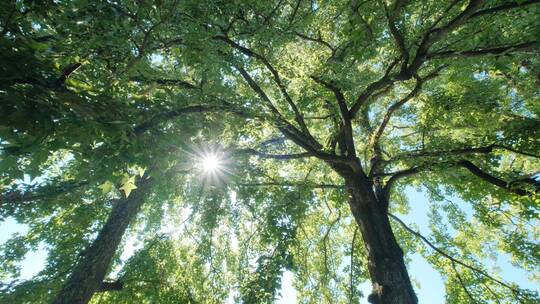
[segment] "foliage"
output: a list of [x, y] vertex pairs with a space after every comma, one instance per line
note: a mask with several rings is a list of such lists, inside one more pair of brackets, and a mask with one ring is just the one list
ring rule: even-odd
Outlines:
[[[227, 298], [246, 303], [269, 303], [278, 297], [283, 271], [294, 272], [299, 303], [361, 303], [360, 283], [369, 281], [368, 254], [349, 205], [351, 184], [333, 165], [335, 161], [354, 156], [380, 196], [389, 196], [389, 212], [396, 215], [409, 213], [405, 190], [415, 186], [429, 196], [430, 234], [427, 241], [462, 264], [452, 261], [397, 222], [392, 222], [394, 234], [407, 258], [418, 252], [444, 277], [448, 303], [536, 302], [539, 294], [506, 281], [486, 266], [501, 256], [509, 257], [513, 266], [531, 272], [531, 280], [539, 281], [539, 181], [534, 177], [540, 167], [540, 81], [538, 1], [209, 1], [5, 1], [0, 4], [0, 221], [9, 218], [29, 226], [27, 233], [13, 237], [0, 247], [1, 303], [43, 303], [51, 301], [104, 225], [115, 202], [134, 194], [137, 176], [150, 172], [152, 187], [143, 206], [126, 231], [106, 280], [124, 282], [121, 290], [96, 293], [91, 303], [223, 303]], [[45, 269], [29, 281], [16, 281], [25, 253], [44, 245], [48, 253]], [[201, 155], [210, 151], [222, 153], [222, 167], [211, 177], [196, 167]]]

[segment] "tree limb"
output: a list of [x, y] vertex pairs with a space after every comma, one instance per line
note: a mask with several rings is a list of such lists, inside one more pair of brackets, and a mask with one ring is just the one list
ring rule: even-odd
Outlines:
[[471, 302], [476, 303], [478, 303], [477, 302], [471, 294], [468, 289], [465, 285], [463, 280], [459, 272], [456, 268], [455, 266], [455, 262], [452, 261], [451, 264], [454, 271], [460, 283], [460, 284], [471, 301]]
[[186, 106], [186, 107], [157, 114], [148, 120], [134, 127], [133, 131], [135, 135], [139, 135], [163, 121], [166, 120], [172, 119], [185, 114], [195, 113], [224, 112], [222, 111], [234, 113], [242, 115], [246, 115], [246, 111], [236, 108], [230, 104], [226, 103], [227, 104], [205, 105], [200, 105]]
[[299, 32], [295, 32], [295, 35], [305, 40], [306, 40], [318, 43], [330, 49], [333, 57], [335, 55], [336, 49], [329, 43], [323, 40], [321, 36], [319, 36], [316, 38], [303, 34]]
[[430, 151], [418, 150], [420, 151], [412, 151], [407, 153], [399, 154], [387, 160], [380, 160], [384, 163], [388, 163], [400, 160], [407, 159], [423, 157], [432, 157], [453, 156], [478, 153], [483, 154], [491, 153], [497, 145], [492, 144], [491, 145], [478, 147], [468, 147], [457, 149], [448, 150]]
[[306, 135], [311, 136], [303, 117], [298, 108], [288, 93], [286, 88], [278, 72], [270, 63], [265, 57], [247, 48], [240, 45], [229, 38], [225, 36], [215, 36], [214, 38], [225, 42], [235, 49], [250, 57], [257, 59], [262, 62], [265, 67], [269, 70], [273, 77], [274, 82], [275, 82], [282, 94], [294, 113], [295, 119], [301, 129]]
[[489, 144], [491, 145], [476, 147], [468, 147], [456, 149], [449, 150], [429, 151], [420, 150], [396, 155], [390, 159], [385, 160], [381, 160], [382, 163], [389, 163], [405, 159], [424, 157], [431, 157], [454, 156], [468, 154], [485, 154], [492, 153], [496, 149], [500, 149], [507, 150], [514, 153], [519, 154], [530, 157], [539, 158], [540, 160], [540, 156], [529, 152], [523, 151], [518, 150], [508, 146], [499, 144]]
[[413, 175], [421, 171], [422, 166], [418, 166], [403, 170], [393, 173], [389, 179], [384, 186], [382, 190], [383, 197], [387, 200], [389, 199], [391, 189], [397, 180]]
[[327, 184], [314, 184], [303, 182], [262, 182], [260, 183], [239, 183], [238, 186], [251, 187], [275, 187], [273, 186], [282, 187], [307, 187], [317, 189], [345, 189], [346, 187], [345, 185]]
[[526, 190], [519, 188], [511, 187], [511, 183], [509, 183], [490, 174], [482, 170], [471, 162], [467, 160], [460, 160], [457, 164], [465, 168], [473, 174], [483, 180], [500, 188], [519, 195], [524, 196], [530, 195], [533, 193]]
[[24, 190], [18, 189], [4, 192], [0, 197], [0, 208], [5, 202], [17, 203], [21, 203], [28, 202], [43, 198], [51, 197], [88, 185], [88, 182], [84, 181], [80, 182], [67, 181], [69, 182], [61, 182], [55, 185], [46, 185], [38, 187], [30, 187]]
[[409, 58], [409, 54], [408, 50], [406, 46], [405, 39], [403, 35], [399, 30], [396, 25], [396, 17], [400, 14], [401, 10], [405, 7], [408, 1], [404, 0], [396, 0], [394, 6], [393, 11], [389, 12], [385, 4], [384, 5], [386, 16], [388, 21], [388, 25], [390, 32], [396, 43], [401, 54], [401, 57], [403, 61], [403, 65], [406, 66], [408, 62]]
[[478, 17], [486, 15], [503, 11], [507, 11], [513, 9], [522, 8], [529, 5], [533, 4], [540, 3], [540, 0], [530, 0], [526, 1], [511, 1], [507, 3], [497, 6], [477, 11], [477, 12], [471, 15], [471, 18]]
[[322, 85], [329, 90], [334, 93], [336, 99], [339, 107], [342, 119], [344, 140], [345, 140], [347, 152], [347, 156], [351, 158], [355, 158], [356, 156], [355, 146], [353, 136], [351, 120], [350, 112], [349, 112], [344, 95], [340, 89], [336, 85], [331, 82], [325, 81], [319, 77], [314, 76], [310, 76], [314, 81]]
[[514, 45], [501, 46], [472, 50], [463, 51], [455, 50], [451, 50], [439, 52], [431, 53], [427, 55], [426, 59], [437, 59], [444, 58], [463, 57], [467, 58], [471, 57], [486, 56], [507, 55], [506, 54], [516, 51], [520, 51], [537, 50], [539, 45], [538, 41], [532, 41], [530, 42], [526, 42]]
[[314, 156], [323, 160], [333, 162], [349, 162], [349, 160], [335, 155], [324, 152], [320, 150], [322, 147], [320, 143], [316, 141], [313, 137], [300, 131], [281, 116], [280, 112], [273, 105], [268, 97], [257, 83], [253, 79], [246, 70], [236, 64], [235, 67], [240, 73], [249, 86], [259, 95], [259, 97], [265, 101], [273, 113], [277, 116], [277, 120], [274, 124], [285, 136], [309, 152]]
[[464, 10], [445, 25], [437, 28], [431, 29], [425, 34], [421, 40], [413, 60], [411, 62], [407, 67], [403, 67], [396, 79], [404, 80], [408, 79], [414, 75], [424, 62], [428, 53], [429, 48], [435, 43], [440, 40], [467, 21], [471, 16], [482, 4], [485, 0], [470, 0], [468, 5]]
[[417, 79], [415, 86], [412, 91], [403, 98], [390, 106], [385, 114], [381, 123], [376, 131], [372, 136], [370, 142], [370, 146], [374, 149], [376, 154], [378, 155], [380, 154], [379, 141], [393, 113], [410, 100], [418, 94], [420, 90], [422, 85], [422, 79]]
[[119, 291], [123, 289], [124, 285], [122, 281], [116, 280], [118, 281], [113, 281], [111, 282], [107, 281], [103, 281], [99, 287], [97, 291], [98, 292], [115, 291]]
[[188, 89], [198, 89], [200, 88], [191, 83], [183, 80], [175, 79], [148, 79], [141, 77], [131, 77], [130, 80], [132, 81], [141, 82], [154, 83], [162, 85], [166, 85], [177, 86], [182, 87]]
[[313, 157], [312, 153], [307, 152], [292, 154], [270, 154], [258, 151], [254, 149], [249, 148], [247, 149], [238, 149], [234, 150], [235, 153], [246, 154], [254, 155], [258, 157], [263, 158], [282, 160], [299, 159]]
[[491, 276], [491, 275], [480, 269], [465, 263], [453, 257], [441, 249], [436, 246], [432, 243], [425, 237], [419, 233], [409, 227], [400, 219], [396, 216], [388, 212], [388, 216], [393, 219], [397, 222], [407, 231], [420, 239], [435, 251], [452, 262], [460, 265], [482, 275], [487, 278], [511, 290], [514, 294], [519, 294], [519, 291], [508, 284]]

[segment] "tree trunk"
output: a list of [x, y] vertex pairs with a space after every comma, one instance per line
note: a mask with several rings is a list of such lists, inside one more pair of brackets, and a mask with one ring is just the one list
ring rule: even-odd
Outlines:
[[389, 220], [387, 213], [387, 203], [378, 200], [369, 183], [364, 177], [355, 177], [353, 181], [347, 177], [346, 182], [349, 187], [351, 196], [349, 202], [351, 210], [360, 230], [368, 255], [368, 268], [373, 286], [372, 294], [368, 298], [369, 303], [396, 304], [410, 304], [417, 303], [417, 298], [414, 292], [403, 258], [403, 252], [396, 241]]
[[115, 201], [111, 212], [105, 224], [92, 244], [84, 252], [78, 261], [71, 274], [52, 303], [55, 304], [85, 304], [90, 301], [94, 293], [99, 291], [115, 253], [129, 224], [137, 214], [144, 200], [150, 185], [150, 181], [146, 175], [137, 182], [138, 188], [132, 191], [128, 198], [123, 198]]

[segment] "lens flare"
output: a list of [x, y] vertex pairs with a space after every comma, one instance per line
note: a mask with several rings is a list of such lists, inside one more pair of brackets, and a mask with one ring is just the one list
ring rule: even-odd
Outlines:
[[202, 170], [206, 173], [213, 173], [219, 170], [221, 166], [221, 160], [216, 154], [210, 153], [211, 154], [204, 155], [201, 159], [201, 165], [200, 163]]

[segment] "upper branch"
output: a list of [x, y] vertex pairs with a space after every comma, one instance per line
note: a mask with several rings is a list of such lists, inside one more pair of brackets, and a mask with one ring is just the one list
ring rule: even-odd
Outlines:
[[512, 45], [493, 47], [480, 49], [462, 51], [456, 50], [450, 50], [438, 52], [431, 53], [427, 55], [427, 59], [447, 58], [458, 57], [476, 57], [481, 56], [500, 55], [504, 55], [511, 52], [520, 51], [537, 50], [539, 43], [538, 41], [531, 41], [518, 44]]
[[114, 291], [119, 291], [123, 289], [124, 285], [125, 284], [121, 281], [117, 280], [118, 281], [113, 281], [111, 282], [107, 281], [103, 281], [99, 287], [97, 291], [97, 292]]
[[334, 93], [336, 99], [339, 107], [342, 119], [343, 129], [343, 133], [345, 141], [348, 156], [352, 158], [356, 157], [356, 153], [352, 131], [352, 127], [350, 114], [348, 109], [344, 95], [341, 91], [336, 85], [331, 82], [327, 82], [320, 78], [315, 76], [310, 76], [314, 81], [322, 85], [329, 90]]
[[391, 176], [384, 186], [382, 190], [383, 197], [387, 200], [389, 199], [391, 189], [397, 180], [406, 177], [413, 175], [421, 171], [422, 167], [418, 166], [414, 167], [396, 172]]
[[240, 45], [229, 38], [225, 36], [217, 36], [214, 38], [225, 42], [235, 49], [250, 57], [257, 59], [262, 62], [265, 67], [271, 72], [274, 81], [294, 113], [296, 121], [302, 130], [306, 135], [311, 136], [306, 124], [298, 108], [290, 96], [278, 72], [270, 63], [265, 57], [247, 48]]
[[503, 11], [506, 11], [518, 8], [521, 8], [532, 4], [539, 3], [540, 3], [540, 0], [530, 0], [526, 1], [510, 1], [507, 3], [497, 6], [477, 11], [477, 12], [471, 15], [471, 17], [478, 17], [495, 13]]
[[398, 76], [399, 79], [408, 79], [413, 76], [425, 61], [430, 47], [435, 43], [466, 22], [482, 4], [485, 0], [471, 0], [467, 6], [459, 15], [455, 17], [444, 26], [433, 28], [426, 32], [420, 42], [413, 60], [408, 66], [403, 68]]
[[80, 182], [68, 181], [64, 181], [57, 184], [49, 184], [41, 186], [34, 187], [30, 187], [24, 190], [19, 189], [11, 190], [5, 192], [0, 195], [0, 208], [5, 202], [16, 203], [23, 203], [45, 198], [57, 196], [67, 192], [70, 192], [74, 190], [82, 187], [88, 185], [88, 182], [84, 181]]
[[408, 2], [405, 0], [396, 0], [394, 7], [392, 12], [389, 12], [385, 4], [384, 7], [388, 22], [388, 26], [401, 54], [401, 57], [403, 61], [403, 65], [407, 65], [409, 58], [409, 54], [408, 50], [406, 46], [405, 39], [403, 35], [397, 27], [396, 22], [397, 17]]
[[370, 146], [374, 149], [376, 154], [380, 154], [379, 141], [393, 113], [418, 94], [421, 88], [422, 84], [422, 80], [418, 79], [413, 90], [402, 99], [395, 103], [390, 106], [385, 114], [381, 123], [379, 127], [373, 135], [370, 141]]
[[[470, 161], [466, 160], [460, 160], [458, 161], [436, 162], [419, 165], [392, 173], [384, 174], [375, 174], [372, 176], [381, 176], [390, 175], [390, 177], [383, 188], [383, 193], [386, 198], [388, 198], [392, 187], [397, 180], [425, 171], [432, 170], [434, 165], [441, 165], [445, 164], [452, 167], [459, 166], [464, 168], [476, 176], [487, 182], [512, 193], [522, 196], [528, 196], [533, 195], [539, 191], [540, 191], [540, 181], [536, 180], [530, 175], [524, 178], [517, 179], [511, 182], [507, 182], [484, 171]], [[518, 187], [518, 184], [529, 184], [536, 190], [529, 190], [522, 187]]]
[[282, 116], [278, 109], [274, 106], [272, 102], [268, 96], [256, 82], [246, 70], [242, 67], [238, 65], [235, 65], [235, 67], [239, 72], [243, 78], [248, 84], [253, 91], [264, 101], [265, 101], [267, 105], [270, 109], [276, 116], [281, 118]]
[[157, 114], [148, 120], [134, 127], [133, 131], [135, 135], [139, 135], [147, 131], [147, 130], [165, 120], [169, 120], [185, 114], [194, 113], [222, 112], [230, 112], [242, 115], [246, 115], [246, 112], [233, 106], [229, 104], [219, 104], [215, 105], [196, 105], [190, 106]]
[[233, 151], [236, 153], [243, 154], [247, 154], [254, 155], [258, 157], [270, 159], [284, 160], [297, 159], [308, 158], [313, 156], [312, 154], [308, 152], [289, 154], [271, 154], [258, 151], [254, 149], [248, 148], [246, 149], [237, 149]]
[[286, 182], [272, 182], [250, 183], [242, 183], [238, 184], [239, 186], [250, 187], [307, 187], [315, 189], [345, 189], [346, 187], [345, 185], [329, 184], [320, 184], [304, 182], [290, 182], [284, 181]]
[[540, 155], [536, 155], [528, 152], [520, 151], [511, 147], [499, 144], [489, 144], [491, 145], [476, 147], [468, 147], [456, 149], [447, 150], [429, 151], [419, 150], [401, 154], [395, 156], [390, 159], [381, 161], [385, 163], [389, 163], [405, 159], [417, 158], [426, 157], [435, 157], [439, 158], [445, 156], [456, 156], [466, 154], [485, 154], [492, 153], [496, 149], [501, 149], [511, 151], [511, 152], [527, 156], [529, 157], [540, 158]]
[[373, 149], [374, 153], [374, 161], [372, 169], [371, 167], [372, 172], [375, 172], [380, 159], [382, 158], [380, 144], [380, 139], [384, 131], [394, 112], [400, 108], [406, 103], [413, 98], [419, 93], [421, 89], [423, 84], [427, 81], [437, 76], [440, 70], [446, 66], [441, 66], [434, 71], [423, 78], [416, 76], [416, 82], [415, 86], [412, 91], [408, 94], [402, 99], [395, 103], [390, 106], [385, 114], [381, 123], [379, 127], [373, 134], [370, 140], [369, 146]]
[[249, 86], [259, 95], [259, 97], [265, 101], [276, 116], [275, 125], [285, 136], [293, 141], [310, 153], [312, 155], [323, 160], [334, 162], [346, 162], [348, 161], [338, 156], [321, 151], [321, 145], [312, 137], [300, 131], [281, 116], [279, 112], [271, 102], [269, 98], [251, 76], [241, 66], [235, 66]]
[[485, 181], [498, 187], [521, 196], [528, 196], [534, 193], [521, 188], [512, 187], [512, 183], [509, 183], [490, 174], [484, 171], [475, 165], [471, 162], [467, 160], [460, 160], [457, 164], [465, 168], [473, 174], [478, 177]]
[[448, 150], [430, 151], [418, 150], [420, 151], [414, 151], [397, 155], [388, 160], [382, 160], [382, 162], [387, 163], [400, 160], [407, 159], [423, 157], [434, 157], [451, 156], [455, 156], [464, 154], [483, 153], [481, 154], [491, 153], [496, 146], [496, 145], [492, 144], [487, 146], [477, 147], [469, 147], [457, 149]]
[[476, 267], [472, 266], [457, 259], [453, 257], [441, 249], [436, 246], [432, 243], [425, 237], [418, 232], [409, 227], [400, 219], [396, 216], [388, 212], [389, 217], [390, 217], [400, 224], [404, 229], [415, 236], [419, 238], [424, 242], [431, 248], [444, 257], [451, 261], [471, 270], [482, 275], [491, 280], [509, 289], [517, 294], [520, 292], [508, 284], [502, 281], [495, 278], [486, 272]]
[[[376, 91], [384, 88], [394, 83], [394, 81], [387, 72], [383, 77], [367, 86], [364, 90], [358, 97], [355, 102], [352, 106], [349, 112], [351, 118], [354, 118], [362, 106], [369, 97]], [[395, 66], [395, 64], [392, 64], [391, 67]]]
[[199, 87], [187, 81], [176, 79], [159, 78], [159, 79], [155, 78], [151, 78], [135, 77], [131, 77], [130, 80], [135, 82], [148, 83], [153, 83], [161, 85], [165, 85], [176, 86], [181, 87], [187, 89], [199, 89]]
[[331, 44], [326, 41], [324, 41], [320, 35], [316, 38], [303, 34], [299, 32], [295, 32], [295, 35], [305, 40], [306, 40], [318, 43], [330, 49], [332, 56], [334, 56], [336, 52], [336, 48], [334, 48]]

